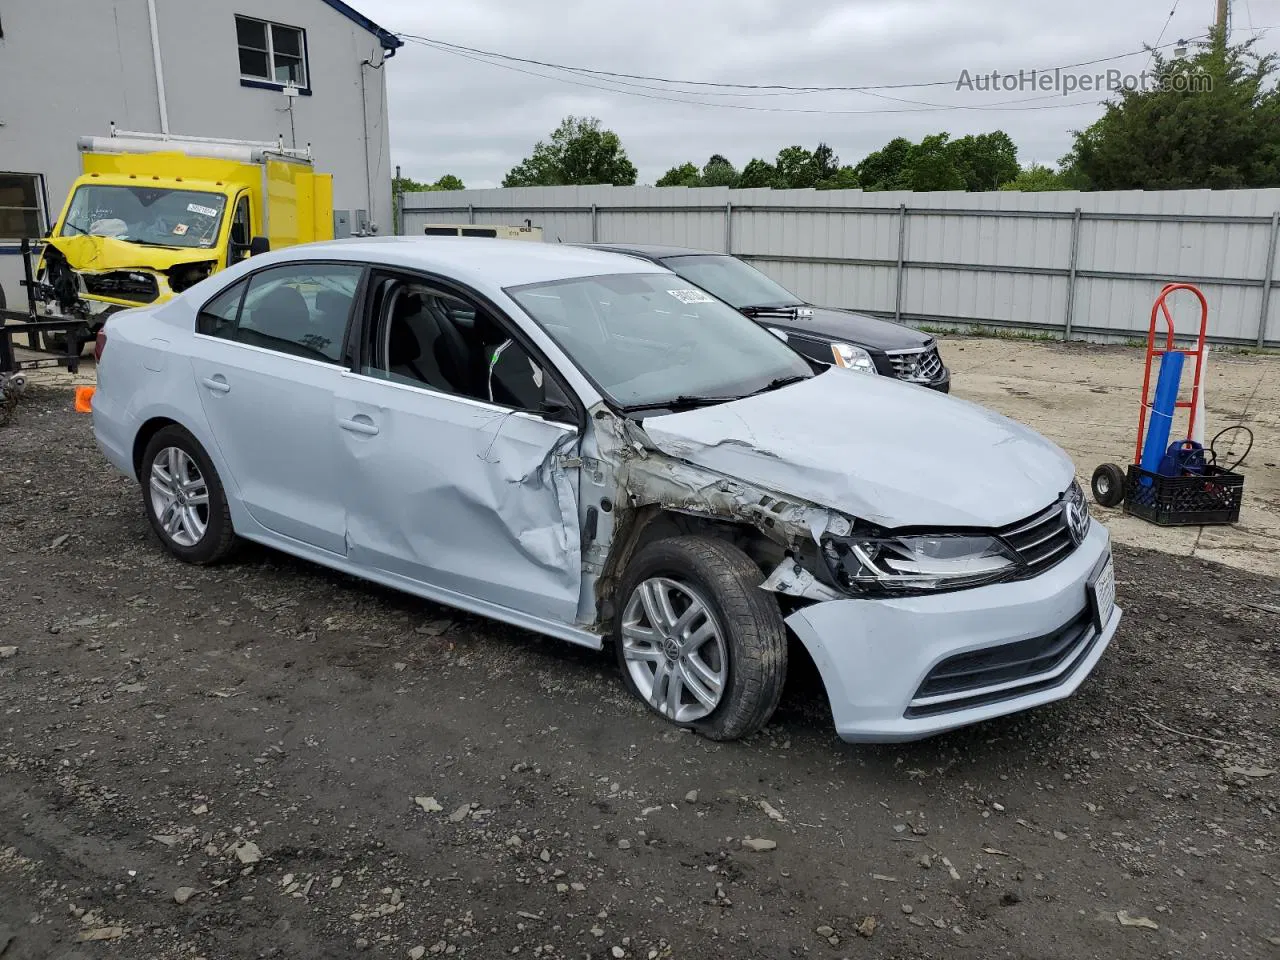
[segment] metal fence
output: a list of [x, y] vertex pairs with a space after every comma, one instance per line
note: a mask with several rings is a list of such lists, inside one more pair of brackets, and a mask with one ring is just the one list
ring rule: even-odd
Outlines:
[[[1067, 339], [1145, 337], [1152, 303], [1165, 282], [1184, 281], [1201, 285], [1210, 301], [1210, 339], [1223, 344], [1280, 346], [1280, 313], [1275, 306], [1277, 239], [1280, 232], [1280, 189], [1224, 191], [997, 193], [864, 193], [860, 191], [752, 190], [592, 186], [412, 193], [399, 196], [401, 232], [415, 235], [428, 223], [518, 224], [528, 220], [543, 229], [545, 241], [670, 244], [731, 253], [749, 261], [809, 301], [911, 323], [965, 328], [975, 326], [1042, 331]], [[1182, 332], [1199, 322], [1185, 302], [1175, 312]]]

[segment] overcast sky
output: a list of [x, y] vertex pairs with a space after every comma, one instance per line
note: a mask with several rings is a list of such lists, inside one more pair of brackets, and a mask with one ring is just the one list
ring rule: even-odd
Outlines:
[[[958, 91], [953, 84], [967, 69], [971, 76], [1071, 64], [1140, 50], [1158, 38], [1175, 0], [661, 0], [465, 0], [455, 4], [412, 0], [352, 0], [357, 8], [389, 30], [535, 60], [653, 77], [746, 84], [852, 86], [947, 81], [947, 85], [862, 92], [720, 96], [692, 87], [655, 89], [651, 81], [626, 81], [643, 85], [602, 90], [533, 75], [554, 73], [543, 67], [516, 64], [525, 74], [409, 43], [387, 65], [393, 161], [409, 176], [426, 181], [453, 172], [470, 187], [492, 187], [568, 114], [597, 116], [620, 136], [642, 183], [653, 183], [671, 165], [721, 152], [740, 167], [754, 155], [772, 159], [784, 145], [829, 143], [844, 162], [851, 163], [898, 135], [914, 138], [944, 129], [954, 136], [1003, 129], [1017, 142], [1021, 162], [1055, 162], [1070, 145], [1070, 131], [1087, 125], [1100, 114], [1098, 93]], [[1280, 27], [1280, 0], [1233, 0], [1233, 36], [1239, 40], [1264, 27]], [[1214, 14], [1214, 0], [1180, 0], [1163, 42], [1203, 35]], [[1079, 75], [1114, 68], [1138, 74], [1148, 62], [1145, 54], [1072, 71]], [[749, 110], [691, 104], [651, 98], [683, 99], [753, 107]], [[1261, 48], [1275, 50], [1280, 28], [1262, 35]], [[611, 87], [609, 82], [578, 76], [578, 82]], [[926, 110], [919, 103], [948, 105], [953, 109]], [[1020, 109], [971, 109], [996, 105]]]

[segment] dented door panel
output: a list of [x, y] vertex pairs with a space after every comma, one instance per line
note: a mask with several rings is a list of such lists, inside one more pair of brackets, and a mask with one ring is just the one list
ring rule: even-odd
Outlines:
[[350, 561], [543, 619], [575, 623], [582, 580], [577, 490], [577, 428], [476, 401], [348, 373], [335, 397], [333, 425], [344, 450], [342, 487], [347, 491], [346, 529]]

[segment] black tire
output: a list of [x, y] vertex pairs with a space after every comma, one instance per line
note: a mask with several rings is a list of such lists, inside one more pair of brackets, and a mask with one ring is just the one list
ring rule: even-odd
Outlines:
[[[205, 450], [188, 431], [176, 424], [160, 429], [148, 443], [140, 462], [139, 477], [145, 511], [153, 530], [164, 546], [179, 559], [197, 565], [213, 564], [225, 559], [235, 549], [237, 542], [224, 490], [217, 473]], [[207, 492], [207, 503], [204, 515], [206, 525], [203, 535], [191, 545], [177, 542], [165, 529], [156, 511], [151, 488], [152, 470], [158, 456], [168, 448], [176, 448], [184, 452], [197, 466]]]
[[[67, 355], [67, 333], [59, 332], [44, 331], [40, 334], [42, 346], [44, 350], [61, 355]], [[86, 347], [93, 341], [89, 340], [79, 340], [79, 350], [75, 352], [75, 356], [84, 356]]]
[[[725, 541], [695, 536], [659, 540], [644, 547], [630, 563], [621, 584], [614, 627], [615, 650], [626, 687], [657, 714], [714, 740], [733, 740], [755, 733], [769, 721], [777, 706], [785, 684], [787, 664], [787, 632], [775, 595], [759, 588], [764, 580], [760, 570], [743, 552]], [[657, 576], [688, 585], [704, 598], [725, 639], [729, 674], [718, 704], [706, 717], [683, 724], [665, 716], [642, 695], [629, 671], [622, 638], [623, 611], [639, 584]]]
[[1107, 463], [1099, 466], [1094, 472], [1091, 483], [1092, 492], [1095, 502], [1101, 506], [1111, 508], [1119, 506], [1125, 500], [1127, 477], [1126, 473], [1118, 464]]

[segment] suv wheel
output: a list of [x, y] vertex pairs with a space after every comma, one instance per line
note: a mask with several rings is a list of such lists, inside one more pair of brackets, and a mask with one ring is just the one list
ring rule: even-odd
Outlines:
[[620, 596], [625, 600], [615, 626], [615, 649], [626, 686], [660, 716], [717, 740], [732, 740], [754, 733], [768, 722], [778, 703], [785, 682], [787, 642], [785, 626], [774, 595], [760, 589], [763, 577], [756, 565], [741, 551], [725, 541], [693, 536], [658, 541], [643, 548], [628, 567]]

